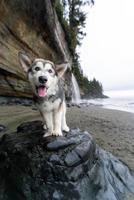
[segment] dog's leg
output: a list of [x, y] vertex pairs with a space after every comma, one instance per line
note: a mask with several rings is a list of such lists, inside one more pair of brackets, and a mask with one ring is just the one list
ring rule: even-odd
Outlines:
[[45, 118], [46, 124], [48, 131], [49, 132], [45, 133], [43, 137], [51, 136], [53, 133], [53, 121], [52, 112], [47, 113], [43, 114], [43, 115], [44, 120]]
[[62, 107], [63, 105], [62, 118], [62, 130], [66, 132], [69, 132], [70, 129], [69, 128], [67, 125], [66, 120], [66, 105], [64, 101], [63, 103]]
[[45, 119], [43, 114], [41, 110], [39, 109], [40, 114], [43, 119], [43, 129], [45, 129], [46, 131], [47, 128]]
[[62, 108], [59, 109], [57, 110], [58, 109], [54, 110], [53, 115], [54, 126], [53, 135], [58, 136], [62, 136], [61, 126], [62, 114]]

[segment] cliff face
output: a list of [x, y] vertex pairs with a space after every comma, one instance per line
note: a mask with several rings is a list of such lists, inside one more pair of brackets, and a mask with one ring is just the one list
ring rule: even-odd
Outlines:
[[64, 32], [57, 17], [55, 9], [50, 0], [40, 0], [36, 1], [26, 0], [2, 0], [0, 3], [0, 95], [5, 96], [31, 97], [30, 88], [28, 84], [24, 73], [19, 65], [18, 58], [18, 51], [25, 51], [29, 54], [36, 57], [40, 57], [51, 60], [54, 62], [60, 62], [69, 61], [71, 65], [71, 58], [65, 38]]

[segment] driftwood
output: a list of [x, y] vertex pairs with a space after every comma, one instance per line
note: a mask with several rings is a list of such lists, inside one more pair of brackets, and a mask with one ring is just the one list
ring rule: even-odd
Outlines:
[[97, 146], [89, 133], [80, 131], [79, 129], [72, 130], [63, 137], [48, 137], [43, 139], [44, 130], [40, 121], [26, 122], [19, 126], [17, 132], [9, 135], [4, 135], [0, 140], [0, 200], [124, 200], [134, 199], [134, 178], [131, 174], [127, 166], [125, 165], [112, 155], [106, 152]]

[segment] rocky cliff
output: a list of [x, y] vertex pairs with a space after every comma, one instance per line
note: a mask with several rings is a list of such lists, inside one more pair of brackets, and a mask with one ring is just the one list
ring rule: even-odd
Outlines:
[[71, 56], [65, 38], [64, 32], [58, 19], [54, 6], [54, 1], [48, 0], [2, 0], [0, 3], [0, 95], [5, 96], [31, 97], [31, 92], [24, 73], [19, 65], [18, 60], [18, 51], [26, 51], [31, 55], [37, 57], [41, 57], [52, 60], [54, 62], [60, 62], [69, 61], [71, 64]]

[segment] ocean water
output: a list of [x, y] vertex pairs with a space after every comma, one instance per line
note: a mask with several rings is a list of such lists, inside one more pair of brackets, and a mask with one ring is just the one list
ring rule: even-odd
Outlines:
[[92, 99], [87, 101], [90, 103], [92, 103], [96, 105], [100, 105], [104, 107], [105, 108], [117, 110], [125, 111], [129, 112], [134, 113], [134, 90], [117, 90], [119, 91], [115, 90], [117, 91], [106, 91], [103, 93], [109, 97], [110, 98], [104, 99]]

